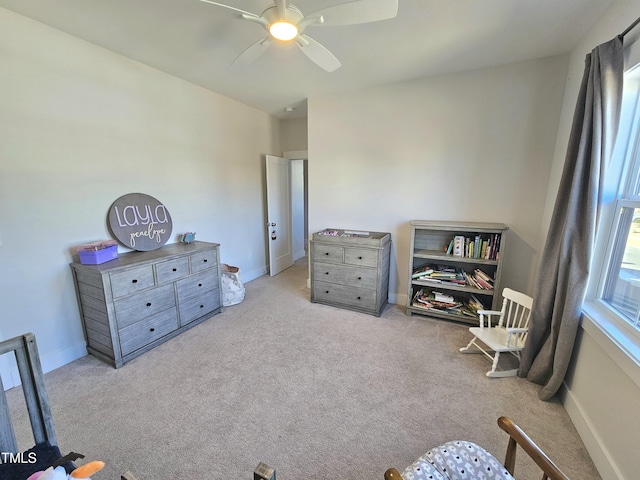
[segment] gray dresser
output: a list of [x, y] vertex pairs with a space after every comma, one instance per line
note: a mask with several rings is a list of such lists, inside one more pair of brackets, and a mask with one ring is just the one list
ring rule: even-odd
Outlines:
[[[362, 232], [358, 234], [349, 230], [328, 229], [313, 234], [310, 244], [311, 258], [310, 274], [311, 278], [311, 301], [380, 316], [384, 306], [388, 303], [389, 271], [391, 237], [390, 233], [374, 232]], [[322, 232], [332, 232], [336, 235], [327, 235]]]
[[71, 264], [88, 352], [118, 368], [128, 361], [221, 311], [222, 303], [220, 280], [219, 244], [198, 241], [190, 244], [179, 243], [166, 245], [157, 250], [125, 253], [117, 259], [98, 265]]

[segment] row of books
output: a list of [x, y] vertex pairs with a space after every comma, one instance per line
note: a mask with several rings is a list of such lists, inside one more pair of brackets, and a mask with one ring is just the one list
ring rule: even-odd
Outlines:
[[462, 235], [456, 235], [450, 242], [446, 250], [446, 254], [451, 254], [455, 256], [481, 259], [496, 260], [499, 258], [499, 254], [501, 234], [497, 234], [481, 235], [479, 234], [474, 237], [466, 237]]
[[475, 318], [479, 317], [477, 311], [485, 309], [481, 301], [476, 296], [472, 295], [468, 298], [455, 297], [446, 293], [424, 289], [419, 289], [415, 294], [412, 301], [413, 307], [436, 310], [446, 313], [469, 316]]
[[458, 268], [446, 265], [435, 265], [430, 264], [414, 269], [411, 279], [425, 281], [438, 284], [468, 286], [484, 290], [493, 290], [494, 279], [481, 269], [475, 269], [473, 273], [467, 273], [462, 268]]

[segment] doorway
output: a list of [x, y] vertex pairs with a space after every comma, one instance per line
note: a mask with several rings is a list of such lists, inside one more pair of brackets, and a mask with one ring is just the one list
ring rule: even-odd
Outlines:
[[273, 276], [290, 267], [295, 261], [305, 258], [307, 254], [308, 236], [308, 166], [307, 151], [285, 151], [282, 158], [266, 155], [267, 221], [267, 237], [269, 256], [269, 274]]

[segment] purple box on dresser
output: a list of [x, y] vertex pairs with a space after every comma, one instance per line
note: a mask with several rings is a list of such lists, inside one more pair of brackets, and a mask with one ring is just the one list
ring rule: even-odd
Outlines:
[[118, 254], [117, 245], [113, 245], [105, 248], [100, 249], [96, 250], [79, 250], [78, 253], [80, 257], [80, 263], [83, 264], [91, 264], [89, 265], [101, 264], [117, 258], [118, 258]]

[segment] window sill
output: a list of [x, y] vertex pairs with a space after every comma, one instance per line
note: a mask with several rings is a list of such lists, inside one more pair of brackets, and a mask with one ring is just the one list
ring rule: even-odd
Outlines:
[[610, 309], [601, 303], [591, 301], [583, 305], [582, 327], [608, 356], [612, 359], [633, 382], [640, 388], [640, 343], [638, 333], [633, 331], [633, 327], [622, 324], [621, 320], [617, 319]]

